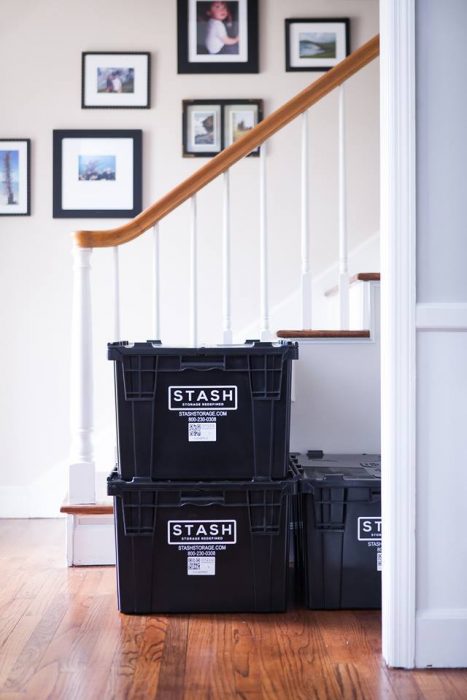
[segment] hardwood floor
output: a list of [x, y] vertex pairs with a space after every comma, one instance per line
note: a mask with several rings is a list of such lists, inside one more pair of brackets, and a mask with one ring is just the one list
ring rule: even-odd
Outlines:
[[386, 669], [380, 658], [380, 617], [378, 612], [319, 612], [293, 610], [285, 614], [134, 616], [120, 615], [116, 609], [115, 570], [111, 567], [67, 568], [64, 561], [65, 523], [59, 520], [0, 520], [0, 699], [63, 700], [151, 699], [164, 700], [211, 700], [237, 698], [246, 700], [297, 699], [335, 700], [339, 699], [462, 700], [467, 699], [467, 670], [409, 672]]

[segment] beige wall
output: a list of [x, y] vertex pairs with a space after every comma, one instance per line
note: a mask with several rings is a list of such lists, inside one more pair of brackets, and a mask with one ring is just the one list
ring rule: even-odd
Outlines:
[[[255, 75], [176, 75], [176, 0], [79, 0], [0, 0], [0, 63], [2, 67], [1, 138], [32, 138], [32, 217], [0, 218], [0, 307], [2, 387], [0, 403], [0, 509], [25, 487], [54, 467], [58, 476], [67, 458], [71, 288], [71, 232], [78, 228], [104, 228], [120, 221], [52, 219], [52, 129], [142, 128], [144, 169], [143, 204], [148, 205], [206, 161], [181, 158], [181, 99], [186, 98], [263, 98], [267, 115], [320, 74], [284, 72], [284, 17], [351, 17], [351, 47], [358, 47], [378, 31], [378, 0], [260, 0], [260, 73]], [[348, 158], [350, 247], [378, 231], [378, 66], [377, 61], [351, 80], [347, 89], [349, 154]], [[268, 173], [270, 234], [271, 304], [276, 304], [296, 288], [299, 265], [299, 194], [300, 124], [292, 124], [271, 142]], [[337, 95], [332, 94], [314, 108], [310, 118], [312, 265], [315, 274], [335, 261], [337, 250]], [[152, 107], [148, 110], [82, 110], [80, 90], [81, 51], [150, 51], [152, 55]], [[237, 165], [232, 172], [234, 330], [238, 331], [254, 321], [258, 312], [258, 159], [249, 159]], [[161, 223], [162, 283], [162, 339], [169, 344], [188, 340], [188, 206]], [[201, 340], [220, 341], [220, 235], [221, 182], [215, 182], [199, 196]], [[152, 337], [150, 300], [150, 236], [131, 245], [122, 253], [123, 336], [131, 341]], [[93, 262], [95, 274], [94, 311], [107, 317], [95, 331], [98, 436], [112, 419], [111, 366], [105, 359], [107, 341], [111, 339], [111, 272], [109, 251], [96, 251]], [[102, 469], [111, 469], [111, 456]]]

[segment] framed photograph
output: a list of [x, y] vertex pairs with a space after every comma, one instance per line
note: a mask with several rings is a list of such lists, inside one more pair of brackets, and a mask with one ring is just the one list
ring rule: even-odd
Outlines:
[[222, 126], [222, 117], [220, 104], [202, 100], [198, 101], [183, 101], [183, 156], [196, 155], [202, 157], [211, 156], [220, 152], [222, 148], [221, 130]]
[[338, 63], [348, 55], [350, 50], [350, 20], [346, 18], [340, 18], [320, 19], [285, 19], [286, 66], [286, 71], [327, 71]]
[[[240, 100], [183, 100], [183, 157], [211, 157], [236, 141], [253, 128], [263, 118], [263, 100], [238, 99]], [[251, 152], [249, 156], [259, 156], [259, 148]]]
[[[256, 126], [262, 118], [262, 100], [246, 100], [224, 104], [224, 147], [231, 145]], [[251, 152], [249, 156], [259, 156], [259, 147]]]
[[232, 0], [225, 2], [198, 0], [177, 0], [178, 40], [178, 73], [258, 73], [258, 0]]
[[53, 135], [53, 218], [130, 218], [140, 213], [142, 206], [142, 130], [54, 130]]
[[82, 54], [82, 108], [150, 108], [150, 52], [112, 52], [87, 52]]
[[0, 139], [0, 216], [26, 216], [30, 214], [30, 139]]

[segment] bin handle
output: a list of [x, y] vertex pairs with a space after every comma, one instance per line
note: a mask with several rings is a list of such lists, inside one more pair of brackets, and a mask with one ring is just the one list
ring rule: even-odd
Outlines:
[[218, 505], [222, 505], [226, 502], [224, 496], [198, 496], [190, 494], [185, 495], [181, 494], [180, 499], [180, 505], [192, 505], [201, 506]]
[[225, 370], [225, 358], [221, 356], [213, 356], [211, 357], [208, 356], [204, 357], [181, 357], [180, 364], [181, 369], [195, 369], [201, 370], [220, 369]]

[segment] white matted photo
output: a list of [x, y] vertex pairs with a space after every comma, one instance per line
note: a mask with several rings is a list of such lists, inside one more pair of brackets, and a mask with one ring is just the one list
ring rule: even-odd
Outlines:
[[133, 217], [141, 211], [141, 151], [142, 131], [108, 131], [54, 131], [54, 190], [53, 195], [54, 217]]
[[348, 18], [337, 18], [333, 19], [285, 19], [286, 61], [286, 71], [326, 71], [335, 66], [349, 54], [350, 48], [349, 26], [350, 22]]
[[178, 0], [178, 73], [251, 73], [258, 72], [258, 0], [230, 0], [226, 1], [190, 0]]
[[[258, 102], [245, 104], [226, 104], [224, 107], [224, 145], [226, 147], [237, 141], [245, 135], [255, 127], [259, 121], [260, 117], [260, 106]], [[251, 154], [258, 154], [260, 148], [256, 148]]]
[[221, 106], [218, 104], [210, 104], [189, 104], [184, 112], [184, 120], [185, 124], [184, 133], [184, 155], [212, 155], [221, 151]]
[[134, 52], [130, 53], [118, 52], [111, 53], [103, 52], [87, 52], [82, 54], [82, 108], [148, 108], [150, 104], [150, 54], [146, 52]]
[[0, 216], [13, 216], [30, 215], [30, 139], [0, 139]]

